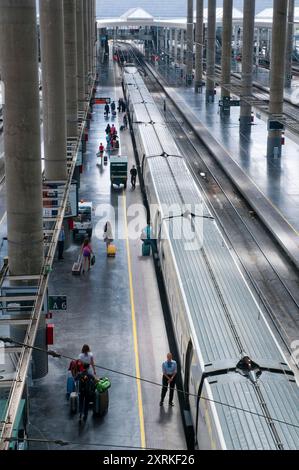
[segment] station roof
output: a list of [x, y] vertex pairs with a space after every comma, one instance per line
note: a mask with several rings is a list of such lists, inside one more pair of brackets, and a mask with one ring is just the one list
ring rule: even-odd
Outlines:
[[[119, 17], [98, 19], [97, 22], [99, 28], [114, 27], [122, 27], [143, 26], [148, 25], [152, 26], [171, 27], [182, 29], [186, 29], [187, 25], [187, 21], [186, 17], [179, 17], [167, 18], [155, 17], [142, 8], [131, 8]], [[234, 7], [233, 12], [233, 22], [239, 24], [243, 22], [243, 13]], [[221, 25], [223, 16], [223, 8], [217, 8], [216, 13], [217, 23]], [[207, 22], [208, 14], [208, 9], [204, 8], [204, 21]], [[194, 12], [194, 23], [196, 20], [196, 15]]]
[[[261, 26], [264, 24], [266, 26], [272, 25], [273, 19], [273, 8], [266, 8], [256, 15], [256, 23], [260, 24]], [[299, 7], [295, 7], [295, 16], [294, 21], [295, 23], [299, 23]]]
[[[103, 18], [97, 20], [98, 26], [99, 28], [103, 28], [145, 26], [156, 26], [170, 28], [186, 29], [187, 25], [187, 21], [186, 17], [167, 17], [169, 18], [156, 17], [144, 9], [139, 7], [130, 9], [119, 17]], [[256, 26], [268, 28], [272, 26], [273, 18], [273, 8], [267, 8], [256, 15], [255, 24]], [[243, 22], [243, 12], [233, 7], [233, 23], [241, 26]], [[223, 17], [223, 8], [217, 8], [216, 13], [217, 25], [221, 26]], [[295, 7], [295, 23], [299, 23], [299, 7]], [[208, 19], [208, 9], [204, 8], [204, 22], [207, 23]], [[194, 23], [196, 20], [196, 14], [194, 11]]]

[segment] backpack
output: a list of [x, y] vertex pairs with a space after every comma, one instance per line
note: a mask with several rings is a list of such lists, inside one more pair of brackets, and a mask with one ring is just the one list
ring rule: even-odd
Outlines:
[[109, 379], [106, 377], [102, 377], [96, 384], [96, 390], [100, 393], [102, 393], [109, 389], [111, 387], [111, 383]]
[[94, 393], [95, 388], [94, 385], [94, 378], [90, 374], [86, 372], [82, 372], [79, 376], [79, 393], [87, 395], [92, 395], [90, 394]]

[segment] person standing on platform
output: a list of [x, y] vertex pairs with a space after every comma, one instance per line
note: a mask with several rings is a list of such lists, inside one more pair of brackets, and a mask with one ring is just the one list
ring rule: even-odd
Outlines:
[[63, 253], [64, 249], [65, 237], [64, 227], [62, 226], [59, 234], [58, 241], [58, 260], [63, 260]]
[[126, 112], [123, 117], [123, 124], [125, 129], [127, 129], [128, 121]]
[[[85, 364], [89, 364], [90, 368], [94, 369], [93, 370], [94, 375], [96, 375], [96, 371], [95, 366], [93, 354], [90, 350], [90, 349], [89, 345], [85, 344], [84, 344], [78, 358], [81, 362]], [[88, 371], [91, 373], [91, 370]]]
[[117, 131], [113, 123], [110, 130], [110, 135], [113, 136], [113, 135], [117, 135]]
[[123, 113], [126, 112], [126, 106], [127, 108], [126, 103], [123, 99], [122, 102], [122, 111]]
[[122, 108], [122, 98], [119, 98], [118, 103], [118, 111], [121, 112]]
[[108, 118], [108, 116], [110, 112], [110, 108], [108, 103], [105, 104], [105, 109], [104, 107], [105, 111], [104, 113]]
[[167, 359], [162, 365], [162, 370], [163, 374], [162, 381], [163, 386], [161, 395], [160, 406], [162, 406], [168, 389], [168, 384], [170, 389], [169, 396], [169, 406], [174, 406], [173, 400], [174, 390], [176, 380], [177, 370], [177, 364], [173, 357], [171, 353], [167, 353]]
[[93, 397], [96, 380], [94, 376], [88, 372], [89, 367], [89, 363], [84, 363], [83, 368], [84, 370], [77, 375], [76, 380], [79, 384], [79, 420], [80, 422], [83, 414], [83, 418], [86, 422], [88, 415], [89, 404]]
[[131, 171], [130, 169], [131, 180], [131, 184], [133, 189], [135, 189], [136, 185], [137, 171], [136, 167], [134, 166], [136, 165], [133, 165]]

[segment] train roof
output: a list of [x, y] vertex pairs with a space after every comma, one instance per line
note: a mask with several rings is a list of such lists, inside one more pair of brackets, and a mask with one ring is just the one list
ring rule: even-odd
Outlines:
[[[256, 390], [251, 381], [236, 373], [231, 373], [215, 377], [209, 379], [211, 389], [215, 403], [216, 410], [220, 420], [223, 434], [227, 448], [235, 450], [277, 450], [279, 441], [284, 450], [294, 450], [299, 448], [299, 429], [298, 388], [294, 380], [290, 381], [285, 375], [274, 374], [264, 371], [260, 377], [259, 386], [268, 409], [273, 420], [274, 429], [269, 425], [269, 421], [263, 414], [256, 394]], [[229, 407], [224, 405], [229, 403]]]
[[[226, 446], [230, 449], [276, 449], [280, 443], [284, 449], [299, 449], [298, 412], [299, 390], [282, 352], [231, 250], [224, 239], [187, 166], [169, 130], [162, 124], [139, 124], [139, 138], [142, 142], [146, 159], [162, 214], [162, 239], [165, 231], [171, 248], [177, 276], [181, 285], [194, 345], [202, 365], [202, 369], [214, 375], [205, 379], [211, 394], [217, 412]], [[247, 355], [262, 368], [259, 385], [271, 416], [283, 422], [275, 422], [275, 434], [267, 417], [258, 415], [262, 414], [261, 404], [254, 385], [248, 378], [234, 371], [239, 360], [243, 355]], [[134, 110], [138, 115], [155, 113], [153, 108], [142, 110], [139, 105], [132, 103]], [[196, 229], [196, 237], [190, 245], [190, 239]], [[217, 376], [218, 371], [226, 369], [226, 373]], [[169, 212], [169, 206], [178, 207], [173, 209], [174, 213]], [[184, 212], [187, 204], [190, 211]], [[143, 88], [139, 91], [143, 96]], [[247, 414], [244, 410], [252, 411]]]

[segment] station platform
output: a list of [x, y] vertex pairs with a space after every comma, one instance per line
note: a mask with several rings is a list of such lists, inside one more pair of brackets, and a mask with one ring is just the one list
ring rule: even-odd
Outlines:
[[298, 184], [299, 172], [298, 158], [299, 154], [299, 140], [291, 133], [286, 131], [286, 140], [281, 158], [269, 160], [266, 155], [267, 143], [267, 116], [259, 109], [254, 109], [255, 119], [248, 134], [239, 134], [239, 108], [231, 108], [231, 116], [221, 116], [219, 110], [220, 89], [217, 90], [214, 103], [206, 103], [204, 86], [202, 94], [196, 94], [192, 88], [170, 86], [169, 78], [172, 72], [163, 67], [155, 68], [150, 66], [152, 72], [160, 79], [164, 77], [164, 86], [167, 96], [173, 101], [184, 116], [193, 130], [204, 142], [209, 150], [256, 213], [261, 219], [297, 267], [299, 267], [299, 188]]
[[[94, 229], [91, 242], [96, 258], [95, 265], [84, 275], [72, 277], [71, 268], [78, 255], [82, 241], [71, 241], [70, 246], [64, 250], [64, 260], [55, 262], [49, 288], [49, 295], [67, 295], [67, 311], [55, 312], [51, 321], [55, 327], [54, 350], [71, 357], [78, 357], [84, 343], [89, 345], [99, 368], [97, 376], [109, 376], [112, 384], [109, 394], [110, 405], [107, 415], [102, 418], [93, 418], [91, 410], [86, 423], [80, 425], [78, 415], [71, 416], [66, 398], [66, 387], [68, 360], [49, 358], [49, 374], [30, 388], [30, 412], [29, 437], [47, 440], [59, 439], [69, 442], [68, 446], [60, 447], [52, 443], [30, 443], [30, 449], [80, 450], [149, 448], [154, 449], [187, 449], [178, 399], [175, 392], [175, 407], [159, 406], [161, 388], [153, 384], [136, 380], [135, 375], [157, 383], [161, 382], [161, 366], [169, 349], [169, 345], [153, 260], [141, 256], [140, 226], [135, 239], [128, 235], [128, 229], [136, 207], [143, 207], [138, 179], [136, 189], [132, 190], [129, 180], [127, 190], [111, 188], [109, 166], [100, 165], [96, 156], [100, 142], [105, 143], [105, 129], [107, 124], [114, 122], [120, 136], [120, 154], [129, 156], [129, 169], [135, 163], [130, 131], [119, 132], [123, 114], [118, 114], [114, 121], [104, 119], [104, 104], [94, 105], [84, 164], [84, 170], [81, 176], [79, 198], [92, 202], [95, 209]], [[97, 90], [97, 97], [110, 97], [116, 101], [122, 96], [121, 81], [118, 66], [111, 62], [100, 65], [99, 72], [100, 85]], [[116, 258], [107, 258], [105, 244], [103, 240], [103, 228], [106, 221], [112, 219], [115, 212], [114, 244], [117, 248]], [[126, 374], [122, 375], [104, 370], [101, 366]], [[145, 213], [142, 222], [146, 226]]]

